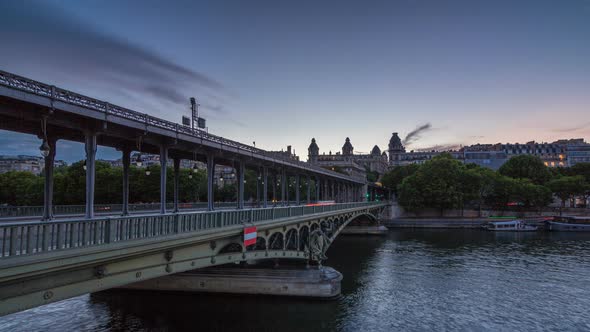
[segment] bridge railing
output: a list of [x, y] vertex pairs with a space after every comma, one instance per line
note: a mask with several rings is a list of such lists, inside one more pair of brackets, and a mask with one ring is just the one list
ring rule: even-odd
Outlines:
[[[41, 217], [43, 214], [43, 206], [0, 206], [0, 218], [21, 217], [33, 217], [37, 216]], [[84, 215], [85, 211], [85, 205], [53, 205], [53, 216]], [[121, 213], [123, 208], [123, 204], [94, 204], [94, 212], [97, 214], [112, 214]], [[129, 210], [131, 213], [136, 212], [159, 211], [160, 207], [160, 203], [140, 203], [136, 204], [129, 204]], [[192, 202], [188, 203], [179, 203], [180, 210], [195, 210], [207, 208], [207, 202]], [[215, 202], [214, 206], [220, 209], [235, 208], [238, 202]], [[246, 202], [245, 207], [254, 207], [258, 204], [255, 202]], [[172, 210], [174, 207], [173, 203], [166, 203], [167, 210]], [[277, 201], [268, 205], [283, 205], [283, 202]], [[289, 205], [296, 205], [296, 201], [290, 201]]]
[[119, 217], [109, 217], [90, 219], [42, 222], [26, 222], [0, 223], [0, 257], [4, 257], [36, 254], [51, 251], [100, 245], [135, 239], [152, 238], [172, 234], [192, 232], [215, 228], [220, 228], [252, 222], [252, 223], [340, 210], [369, 207], [382, 204], [375, 202], [358, 202], [356, 203], [343, 203], [331, 205], [313, 206], [274, 207], [270, 208], [235, 210], [225, 210], [206, 212], [190, 212], [154, 215], [142, 215]]
[[324, 168], [264, 150], [252, 146], [211, 134], [205, 131], [196, 129], [152, 116], [80, 94], [0, 70], [0, 85], [46, 97], [55, 100], [66, 103], [83, 107], [111, 115], [123, 118], [144, 124], [150, 126], [169, 130], [217, 143], [244, 151], [257, 154], [268, 158], [278, 160], [303, 168], [333, 176], [346, 178], [352, 180], [364, 182], [365, 179], [354, 178], [344, 174], [328, 170]]

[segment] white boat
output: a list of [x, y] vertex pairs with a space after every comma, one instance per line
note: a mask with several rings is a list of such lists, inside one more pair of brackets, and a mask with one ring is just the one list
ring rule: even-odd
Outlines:
[[580, 232], [590, 232], [590, 217], [582, 217], [571, 216], [567, 217], [556, 217], [553, 221], [549, 220], [547, 222], [547, 228], [551, 231], [557, 231]]
[[517, 232], [530, 231], [534, 231], [538, 230], [538, 226], [528, 225], [522, 220], [516, 219], [517, 220], [504, 221], [490, 222], [485, 225], [485, 229], [492, 231], [508, 231]]

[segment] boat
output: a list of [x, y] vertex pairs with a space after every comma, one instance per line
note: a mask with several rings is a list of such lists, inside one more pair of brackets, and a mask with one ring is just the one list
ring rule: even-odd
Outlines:
[[581, 232], [590, 232], [590, 217], [566, 216], [568, 217], [556, 217], [552, 220], [546, 220], [548, 230], [553, 231]]
[[519, 219], [514, 220], [506, 221], [500, 221], [490, 222], [485, 225], [484, 224], [484, 228], [491, 231], [508, 231], [515, 232], [534, 231], [538, 231], [538, 226], [528, 225], [524, 221]]

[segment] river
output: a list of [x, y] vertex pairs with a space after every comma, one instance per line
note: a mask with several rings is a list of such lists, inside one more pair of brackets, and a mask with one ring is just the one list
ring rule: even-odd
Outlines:
[[476, 230], [392, 230], [386, 237], [340, 236], [329, 250], [327, 264], [343, 273], [342, 296], [334, 301], [318, 301], [289, 298], [222, 295], [204, 295], [139, 291], [111, 291], [82, 296], [0, 318], [0, 331], [197, 331], [430, 331], [590, 331], [590, 233], [493, 233]]

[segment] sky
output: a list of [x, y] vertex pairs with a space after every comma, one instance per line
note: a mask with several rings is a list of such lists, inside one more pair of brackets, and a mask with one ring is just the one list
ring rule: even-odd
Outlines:
[[[281, 150], [290, 144], [305, 161], [311, 137], [315, 137], [322, 153], [339, 151], [349, 136], [356, 152], [369, 152], [376, 143], [384, 151], [393, 131], [403, 139], [417, 128], [424, 128], [406, 142], [407, 150], [502, 142], [551, 141], [562, 138], [590, 138], [590, 0], [497, 0], [285, 1], [201, 1], [0, 0], [0, 69], [176, 122], [189, 113], [189, 96], [198, 98], [202, 118], [206, 117], [209, 132], [268, 150]], [[0, 131], [0, 154], [38, 154], [39, 140], [35, 137]], [[71, 161], [83, 158], [83, 148], [79, 143], [60, 141], [56, 158]], [[114, 149], [102, 148], [97, 157], [111, 159], [120, 157]]]

